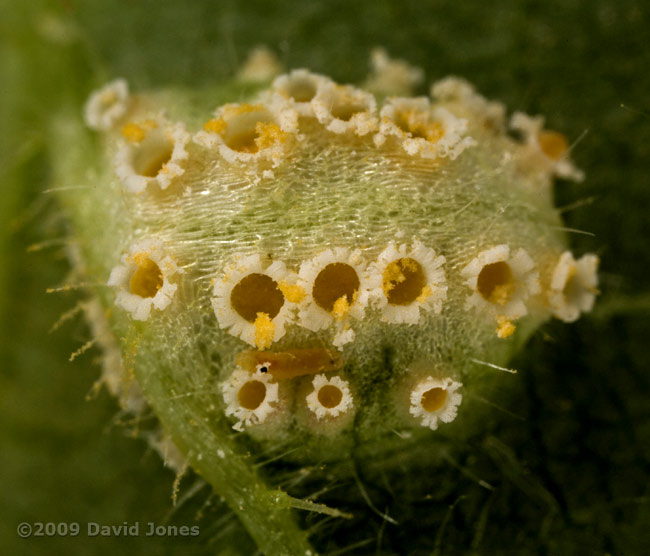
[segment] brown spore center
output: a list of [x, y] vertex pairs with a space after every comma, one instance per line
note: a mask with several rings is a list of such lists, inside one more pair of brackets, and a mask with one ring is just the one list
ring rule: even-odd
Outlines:
[[548, 130], [542, 130], [537, 137], [540, 148], [548, 157], [554, 160], [558, 160], [565, 155], [569, 148], [568, 142], [565, 136], [559, 132]]
[[356, 271], [351, 265], [344, 263], [336, 262], [338, 263], [330, 263], [321, 270], [315, 279], [312, 291], [313, 298], [317, 305], [329, 312], [333, 311], [335, 302], [344, 296], [350, 306], [354, 299], [354, 295], [360, 286], [360, 281]]
[[230, 299], [231, 307], [243, 318], [249, 322], [254, 323], [257, 317], [258, 313], [266, 313], [271, 320], [278, 314], [284, 303], [284, 297], [277, 284], [272, 278], [264, 274], [256, 273], [251, 273], [240, 280], [231, 291]]
[[495, 303], [504, 304], [508, 298], [514, 282], [512, 272], [510, 266], [504, 261], [494, 262], [483, 267], [480, 272], [477, 279], [477, 289], [479, 293], [485, 300]]
[[130, 292], [144, 298], [150, 298], [154, 297], [163, 285], [163, 274], [159, 267], [155, 262], [148, 258], [144, 258], [141, 260], [137, 261], [137, 266], [130, 279], [129, 286]]
[[383, 289], [389, 303], [393, 305], [408, 305], [412, 303], [422, 294], [426, 284], [426, 277], [423, 269], [420, 263], [414, 259], [408, 257], [404, 257], [396, 260], [388, 264], [385, 269], [383, 275]]
[[327, 384], [319, 388], [318, 395], [318, 399], [321, 405], [327, 409], [331, 409], [337, 407], [341, 402], [343, 395], [342, 391], [337, 387], [333, 385]]
[[421, 400], [421, 405], [424, 410], [430, 413], [434, 412], [442, 408], [447, 398], [447, 393], [446, 389], [439, 387], [435, 387], [423, 392]]
[[240, 389], [238, 393], [238, 400], [241, 407], [250, 410], [255, 410], [262, 404], [266, 396], [266, 386], [263, 382], [256, 380], [252, 380], [245, 383]]

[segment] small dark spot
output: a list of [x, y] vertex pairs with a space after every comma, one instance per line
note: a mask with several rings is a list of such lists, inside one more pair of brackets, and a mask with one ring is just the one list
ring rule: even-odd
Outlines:
[[262, 366], [260, 369], [261, 374], [262, 373], [266, 373], [268, 372], [268, 368], [266, 366]]
[[517, 143], [522, 144], [525, 142], [525, 136], [523, 132], [521, 130], [512, 128], [507, 128], [506, 133], [511, 139]]

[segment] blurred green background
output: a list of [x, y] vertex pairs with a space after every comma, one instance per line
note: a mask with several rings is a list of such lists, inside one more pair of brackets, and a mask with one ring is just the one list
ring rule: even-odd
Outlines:
[[[370, 512], [363, 532], [334, 526], [330, 545], [320, 539], [319, 547], [331, 554], [403, 554], [646, 554], [650, 546], [650, 292], [648, 288], [650, 224], [650, 9], [642, 0], [576, 0], [469, 2], [405, 0], [396, 1], [260, 2], [69, 0], [20, 2], [0, 0], [0, 420], [0, 554], [253, 554], [249, 540], [232, 541], [241, 532], [197, 478], [189, 475], [180, 484], [179, 505], [171, 506], [173, 475], [142, 442], [129, 437], [114, 403], [104, 391], [87, 401], [99, 372], [94, 348], [69, 363], [69, 356], [90, 338], [84, 323], [75, 317], [50, 334], [54, 322], [77, 303], [79, 292], [45, 293], [64, 282], [68, 271], [63, 241], [70, 232], [51, 192], [48, 119], [68, 106], [80, 107], [90, 90], [111, 77], [125, 76], [135, 89], [168, 85], [205, 86], [231, 77], [250, 49], [261, 42], [276, 51], [287, 67], [307, 67], [346, 82], [360, 82], [367, 76], [369, 50], [377, 45], [425, 70], [428, 82], [451, 73], [467, 77], [486, 96], [504, 101], [509, 110], [546, 114], [548, 126], [577, 140], [573, 158], [588, 176], [584, 184], [557, 183], [556, 205], [566, 207], [566, 226], [590, 233], [571, 234], [572, 249], [578, 254], [592, 250], [602, 257], [602, 295], [594, 314], [570, 326], [552, 322], [539, 332], [515, 362], [514, 395], [498, 427], [478, 433], [461, 462], [495, 487], [488, 491], [454, 467], [440, 479], [452, 485], [436, 498], [412, 498], [407, 509], [377, 485], [370, 494], [404, 518], [396, 528]], [[147, 538], [18, 538], [15, 527], [21, 522], [64, 522], [201, 524], [199, 539]]]

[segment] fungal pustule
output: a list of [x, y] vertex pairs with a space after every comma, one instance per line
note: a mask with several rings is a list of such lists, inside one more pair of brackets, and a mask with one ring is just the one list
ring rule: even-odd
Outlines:
[[529, 170], [539, 169], [556, 176], [575, 181], [581, 181], [585, 178], [583, 172], [576, 168], [569, 157], [570, 146], [566, 136], [556, 131], [544, 129], [544, 116], [530, 116], [521, 112], [515, 112], [510, 119], [510, 127], [523, 135], [523, 143], [522, 147], [523, 154], [521, 159], [523, 166]]
[[284, 68], [282, 64], [273, 51], [264, 46], [258, 46], [250, 51], [246, 60], [237, 73], [238, 80], [242, 82], [261, 83], [268, 81], [281, 74]]
[[552, 313], [557, 318], [566, 322], [573, 322], [579, 318], [581, 312], [589, 312], [593, 307], [598, 292], [598, 282], [597, 271], [599, 260], [595, 254], [587, 254], [576, 260], [570, 251], [566, 251], [559, 258], [553, 272], [547, 294]]
[[306, 402], [308, 407], [318, 420], [326, 418], [335, 418], [350, 411], [353, 407], [353, 398], [350, 392], [349, 383], [338, 376], [334, 376], [328, 379], [324, 374], [317, 374], [312, 381], [313, 390], [306, 398]]
[[453, 160], [466, 148], [475, 145], [475, 140], [471, 137], [466, 135], [467, 120], [455, 117], [452, 113], [441, 107], [433, 108], [427, 97], [405, 98], [389, 98], [379, 113], [381, 120], [378, 133], [374, 136], [374, 141], [377, 146], [383, 145], [387, 138], [391, 138], [399, 143], [405, 152], [412, 156], [418, 155], [424, 158], [433, 158], [448, 157]]
[[366, 266], [359, 249], [352, 251], [345, 248], [336, 247], [322, 252], [311, 259], [303, 262], [299, 270], [297, 283], [307, 294], [299, 306], [299, 323], [309, 330], [316, 331], [324, 329], [333, 324], [339, 325], [333, 343], [338, 346], [353, 340], [354, 332], [348, 326], [349, 319], [362, 319], [368, 302], [368, 287], [365, 271]]
[[539, 276], [533, 260], [522, 247], [512, 252], [508, 245], [502, 244], [480, 252], [474, 259], [461, 270], [461, 275], [466, 278], [466, 284], [474, 292], [467, 298], [466, 307], [475, 309], [492, 316], [498, 323], [496, 333], [501, 339], [511, 336], [515, 329], [512, 323], [528, 313], [526, 302], [529, 297], [540, 292]]
[[360, 89], [350, 86], [339, 85], [332, 82], [319, 88], [318, 92], [311, 102], [314, 113], [319, 122], [326, 126], [327, 130], [337, 134], [352, 134], [363, 136], [376, 130], [378, 123], [376, 112], [377, 105], [374, 96]]
[[420, 422], [420, 424], [433, 430], [437, 430], [439, 422], [448, 423], [456, 418], [458, 408], [462, 400], [462, 396], [457, 390], [461, 388], [462, 384], [448, 377], [440, 378], [429, 376], [417, 383], [411, 392], [409, 413]]
[[170, 124], [163, 121], [151, 120], [147, 120], [140, 122], [132, 122], [125, 125], [122, 129], [122, 134], [127, 143], [117, 153], [115, 157], [115, 170], [125, 189], [134, 193], [142, 193], [148, 185], [156, 185], [163, 190], [170, 186], [173, 180], [183, 175], [185, 171], [184, 164], [188, 157], [187, 145], [190, 139], [183, 123]]
[[91, 94], [84, 108], [84, 118], [87, 125], [92, 129], [99, 131], [108, 131], [114, 128], [127, 113], [132, 100], [129, 95], [128, 83], [123, 79], [117, 79], [108, 83], [101, 88]]
[[264, 423], [268, 417], [278, 410], [278, 385], [270, 375], [258, 371], [253, 374], [238, 368], [231, 375], [221, 386], [224, 402], [226, 406], [225, 415], [234, 417], [238, 420], [232, 428], [240, 432], [248, 427]]
[[282, 287], [289, 293], [295, 278], [282, 262], [276, 261], [269, 264], [263, 263], [259, 255], [236, 255], [233, 262], [225, 268], [221, 276], [214, 280], [212, 305], [220, 326], [228, 330], [231, 334], [260, 349], [265, 349], [284, 335], [286, 323], [291, 321], [293, 314], [291, 310], [293, 303], [283, 294]]
[[394, 95], [411, 95], [413, 91], [424, 79], [424, 73], [422, 69], [414, 66], [403, 60], [390, 57], [385, 49], [381, 48], [374, 48], [371, 52], [371, 60], [372, 72], [364, 85], [371, 91], [381, 96], [390, 97]]
[[537, 135], [537, 141], [542, 152], [552, 160], [559, 160], [567, 154], [569, 150], [569, 144], [565, 135], [559, 132], [551, 130], [540, 130]]
[[247, 350], [238, 354], [236, 360], [238, 366], [252, 373], [257, 371], [267, 373], [277, 380], [286, 380], [301, 376], [325, 373], [341, 369], [344, 364], [343, 358], [337, 350], [322, 348], [304, 348], [282, 351], [263, 351]]
[[316, 74], [304, 69], [296, 69], [287, 74], [279, 76], [274, 80], [271, 90], [279, 96], [292, 107], [296, 109], [301, 117], [314, 117], [314, 111], [311, 103], [320, 89], [331, 84], [332, 80], [325, 76]]
[[225, 144], [234, 151], [245, 153], [255, 153], [275, 142], [283, 139], [281, 131], [277, 125], [273, 123], [271, 114], [262, 106], [242, 105], [230, 119], [226, 121], [222, 134]]
[[216, 147], [223, 158], [230, 163], [246, 163], [268, 161], [277, 166], [286, 153], [287, 142], [291, 135], [297, 131], [298, 112], [289, 109], [277, 110], [273, 107], [262, 104], [244, 104], [228, 104], [217, 110], [215, 117], [205, 122], [203, 129], [193, 137], [196, 142], [210, 149]]
[[112, 269], [107, 285], [117, 287], [116, 304], [128, 311], [135, 320], [147, 320], [153, 308], [164, 310], [170, 305], [178, 286], [174, 283], [176, 275], [183, 272], [166, 252], [162, 241], [155, 239], [146, 239], [131, 246], [129, 253], [122, 256], [121, 263]]
[[502, 103], [490, 100], [479, 94], [471, 83], [464, 79], [454, 76], [448, 76], [433, 83], [430, 90], [431, 98], [445, 103], [454, 114], [479, 122], [482, 128], [497, 133], [502, 133], [504, 128], [506, 109]]
[[443, 268], [445, 256], [437, 255], [435, 251], [416, 240], [410, 249], [406, 244], [397, 247], [391, 242], [380, 254], [377, 261], [368, 266], [369, 282], [372, 288], [370, 295], [374, 302], [382, 311], [382, 320], [394, 323], [418, 324], [423, 312], [429, 311], [440, 313], [447, 293], [446, 276]]

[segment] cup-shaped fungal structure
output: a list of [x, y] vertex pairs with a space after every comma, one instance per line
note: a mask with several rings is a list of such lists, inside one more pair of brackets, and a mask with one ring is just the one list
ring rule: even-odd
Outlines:
[[502, 103], [490, 100], [479, 94], [471, 83], [464, 79], [454, 76], [449, 76], [433, 83], [430, 90], [432, 99], [443, 102], [451, 112], [458, 116], [466, 117], [468, 121], [476, 122], [485, 130], [495, 133], [504, 133], [506, 109]]
[[283, 101], [296, 110], [301, 117], [314, 117], [314, 111], [312, 103], [320, 89], [332, 86], [332, 80], [324, 76], [312, 73], [304, 69], [296, 69], [287, 74], [277, 77], [272, 84], [271, 91], [279, 96]]
[[510, 119], [510, 128], [522, 134], [523, 144], [522, 148], [525, 154], [522, 155], [521, 164], [525, 170], [534, 171], [536, 166], [559, 177], [576, 181], [581, 181], [585, 178], [583, 172], [575, 167], [569, 158], [569, 143], [565, 136], [557, 131], [544, 129], [544, 120], [542, 116], [532, 117], [520, 112], [515, 112]]
[[540, 293], [539, 275], [535, 268], [535, 263], [522, 247], [512, 253], [509, 245], [503, 244], [481, 252], [460, 272], [466, 279], [466, 284], [472, 291], [466, 302], [467, 308], [474, 308], [496, 317], [498, 324], [497, 333], [498, 337], [508, 337], [515, 331], [512, 322], [529, 313], [526, 303], [529, 296]]
[[239, 81], [253, 83], [262, 83], [268, 81], [281, 74], [284, 70], [283, 66], [276, 56], [271, 50], [264, 46], [258, 46], [249, 52], [247, 58], [236, 74]]
[[424, 73], [422, 69], [411, 65], [407, 61], [400, 59], [395, 59], [389, 56], [385, 49], [378, 47], [371, 51], [370, 59], [372, 68], [372, 72], [364, 84], [371, 92], [388, 97], [393, 96], [402, 96], [412, 94], [414, 88], [421, 84], [424, 80]]
[[108, 131], [115, 127], [127, 113], [131, 100], [127, 81], [123, 79], [116, 79], [91, 94], [86, 103], [84, 109], [84, 121], [89, 128], [99, 131]]
[[368, 271], [369, 281], [372, 288], [371, 294], [381, 310], [383, 322], [417, 324], [425, 312], [440, 313], [447, 294], [446, 278], [444, 269], [445, 257], [437, 254], [432, 248], [428, 248], [418, 241], [414, 241], [411, 248], [406, 243], [397, 247], [391, 242], [379, 255], [376, 262], [370, 265]]
[[171, 257], [166, 254], [163, 244], [160, 240], [152, 239], [147, 239], [133, 245], [127, 254], [122, 256], [121, 263], [113, 268], [107, 284], [117, 288], [116, 304], [128, 311], [133, 319], [143, 321], [149, 318], [152, 308], [163, 310], [169, 306], [177, 289], [176, 275], [182, 272]]
[[302, 263], [299, 272], [298, 284], [307, 294], [300, 305], [299, 323], [308, 330], [317, 331], [325, 329], [337, 323], [337, 332], [333, 340], [334, 346], [340, 346], [354, 339], [354, 332], [349, 326], [350, 319], [362, 319], [368, 302], [368, 288], [365, 270], [366, 265], [359, 250], [351, 251], [345, 248], [326, 249], [310, 260]]
[[349, 383], [338, 376], [334, 376], [328, 379], [324, 374], [319, 374], [314, 377], [312, 381], [313, 390], [306, 398], [306, 402], [309, 409], [316, 417], [318, 420], [330, 418], [336, 418], [352, 410], [354, 403], [349, 387]]
[[589, 312], [593, 307], [598, 290], [598, 281], [597, 270], [599, 261], [597, 256], [591, 254], [585, 255], [577, 260], [573, 257], [572, 253], [567, 251], [562, 254], [554, 268], [548, 293], [548, 300], [554, 316], [566, 322], [573, 322], [577, 320], [582, 312]]
[[291, 301], [286, 298], [281, 288], [286, 284], [289, 288], [296, 277], [287, 270], [285, 264], [279, 261], [264, 264], [260, 256], [255, 254], [247, 256], [239, 255], [214, 282], [212, 305], [220, 327], [247, 343], [260, 349], [268, 348], [285, 334], [285, 326], [293, 317]]
[[261, 104], [228, 104], [216, 111], [215, 117], [206, 121], [203, 126], [203, 130], [195, 135], [195, 141], [209, 149], [217, 149], [223, 159], [230, 163], [251, 164], [261, 161], [270, 162], [272, 166], [278, 166], [288, 151], [290, 137], [297, 131], [297, 112], [290, 110], [283, 110]]
[[163, 190], [168, 188], [173, 180], [184, 174], [185, 170], [184, 163], [188, 157], [187, 145], [190, 139], [184, 124], [180, 123], [170, 124], [163, 121], [149, 119], [143, 121], [127, 123], [121, 130], [126, 143], [117, 153], [115, 159], [115, 171], [127, 191], [135, 193], [141, 193], [149, 186], [156, 186]]
[[226, 416], [234, 418], [235, 422], [232, 428], [237, 431], [242, 431], [247, 427], [263, 424], [267, 421], [268, 417], [278, 410], [277, 404], [279, 399], [278, 392], [278, 383], [274, 381], [271, 375], [258, 371], [253, 373], [237, 368], [221, 386]]
[[387, 100], [380, 112], [380, 125], [379, 132], [375, 135], [374, 140], [377, 145], [383, 145], [388, 138], [397, 141], [409, 155], [419, 155], [426, 158], [448, 157], [453, 159], [460, 155], [464, 150], [474, 144], [474, 139], [465, 135], [467, 128], [467, 120], [455, 117], [451, 112], [442, 107], [432, 108], [430, 101], [427, 97], [405, 98], [396, 97]]
[[311, 102], [314, 113], [319, 122], [328, 130], [336, 134], [355, 134], [359, 136], [364, 136], [376, 130], [378, 124], [377, 113], [377, 104], [373, 95], [356, 87], [339, 85], [332, 82], [319, 87], [316, 95]]
[[[89, 231], [82, 243], [89, 283], [109, 283], [114, 289], [97, 294], [106, 311], [92, 311], [104, 345], [120, 345], [148, 401], [173, 388], [155, 407], [167, 413], [167, 424], [190, 412], [218, 438], [225, 425], [254, 436], [263, 448], [285, 447], [301, 461], [348, 457], [353, 444], [366, 444], [373, 458], [426, 437], [442, 437], [453, 428], [438, 426], [454, 418], [461, 400], [460, 384], [487, 399], [492, 386], [506, 374], [491, 371], [504, 366], [524, 339], [551, 316], [570, 322], [591, 309], [597, 294], [596, 255], [573, 258], [559, 211], [551, 204], [554, 177], [580, 178], [569, 160], [569, 140], [544, 128], [542, 118], [518, 115], [510, 123], [522, 133], [521, 141], [507, 132], [505, 106], [480, 95], [468, 82], [454, 77], [435, 82], [428, 97], [386, 97], [301, 69], [276, 77], [270, 86], [215, 107], [214, 87], [188, 95], [182, 90], [138, 94], [122, 116], [107, 116], [125, 88], [111, 84], [90, 99], [86, 108], [99, 107], [86, 123], [102, 133], [101, 154], [92, 173], [84, 169], [68, 179], [75, 187], [61, 193], [67, 207], [74, 207], [75, 229]], [[394, 89], [407, 90], [415, 74], [384, 59], [380, 65], [394, 69], [373, 81], [388, 91], [391, 72], [399, 78]], [[82, 159], [89, 148], [66, 140], [66, 160]], [[252, 74], [270, 79], [278, 67], [256, 68]], [[176, 408], [198, 396], [201, 401], [182, 412]], [[112, 326], [113, 343], [105, 338]], [[430, 436], [422, 427], [438, 430]]]
[[448, 377], [440, 378], [429, 376], [419, 382], [412, 390], [410, 396], [410, 414], [423, 426], [435, 431], [438, 427], [439, 422], [448, 423], [455, 419], [463, 397], [457, 390], [461, 388], [462, 384]]

